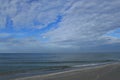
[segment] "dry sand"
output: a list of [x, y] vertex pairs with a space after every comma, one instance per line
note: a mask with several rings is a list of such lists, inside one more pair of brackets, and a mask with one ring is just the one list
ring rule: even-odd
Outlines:
[[120, 63], [115, 63], [113, 64], [109, 64], [105, 65], [92, 68], [82, 69], [82, 70], [80, 69], [67, 71], [55, 73], [53, 73], [45, 75], [33, 76], [24, 78], [14, 79], [17, 80], [120, 80]]

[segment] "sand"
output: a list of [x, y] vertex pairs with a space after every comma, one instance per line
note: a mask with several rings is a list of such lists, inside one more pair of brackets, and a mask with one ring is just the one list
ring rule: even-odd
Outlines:
[[14, 80], [120, 80], [120, 63], [116, 63], [112, 64], [109, 64], [101, 66], [99, 66], [91, 68], [81, 69], [83, 70], [79, 69], [73, 70], [61, 72], [48, 74], [45, 75], [41, 75], [28, 77], [16, 79]]

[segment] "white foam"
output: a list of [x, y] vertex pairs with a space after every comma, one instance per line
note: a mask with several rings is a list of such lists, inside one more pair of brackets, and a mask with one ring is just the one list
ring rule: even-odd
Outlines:
[[96, 63], [92, 64], [87, 64], [77, 65], [71, 66], [74, 67], [85, 67], [94, 66], [101, 65], [97, 63], [95, 64]]

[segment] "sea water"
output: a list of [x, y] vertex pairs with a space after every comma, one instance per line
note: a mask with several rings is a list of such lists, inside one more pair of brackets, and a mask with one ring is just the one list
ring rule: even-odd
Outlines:
[[113, 62], [118, 62], [120, 59], [120, 53], [0, 53], [0, 80], [7, 80], [11, 78], [14, 78], [27, 75], [28, 76], [32, 75], [48, 73], [56, 71], [58, 71], [70, 68], [77, 67], [81, 67], [92, 66], [100, 64], [108, 63]]

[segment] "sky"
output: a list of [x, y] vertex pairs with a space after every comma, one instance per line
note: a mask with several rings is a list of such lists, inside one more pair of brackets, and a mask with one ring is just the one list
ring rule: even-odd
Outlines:
[[71, 53], [80, 52], [78, 53], [87, 52], [120, 52], [120, 0], [0, 0], [0, 53]]

